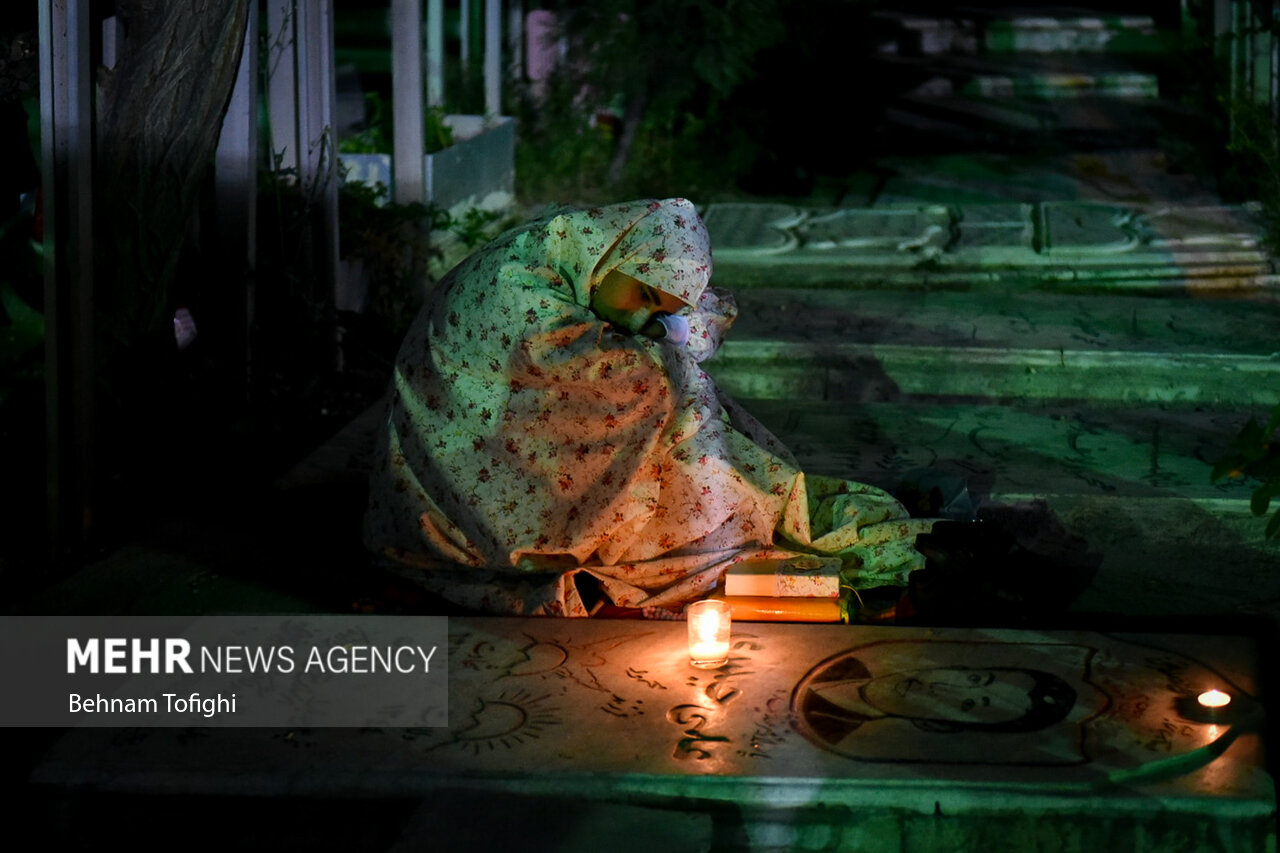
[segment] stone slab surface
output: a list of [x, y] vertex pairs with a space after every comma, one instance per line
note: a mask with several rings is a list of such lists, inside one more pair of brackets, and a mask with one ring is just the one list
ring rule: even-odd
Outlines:
[[923, 58], [892, 56], [877, 58], [899, 72], [948, 82], [945, 89], [927, 83], [912, 90], [916, 94], [954, 94], [1000, 98], [1050, 99], [1089, 97], [1154, 98], [1159, 96], [1157, 75], [1116, 60], [1093, 56], [1083, 59], [1068, 55], [1005, 55], [924, 57]]
[[829, 210], [744, 203], [711, 204], [704, 213], [715, 248], [718, 280], [728, 285], [757, 286], [785, 274], [787, 281], [799, 285], [825, 280], [850, 288], [892, 280], [895, 273], [908, 273], [918, 286], [948, 280], [976, 285], [1003, 280], [1078, 286], [1169, 283], [1192, 287], [1210, 287], [1215, 279], [1228, 288], [1267, 286], [1274, 265], [1261, 246], [1261, 228], [1252, 209], [1246, 206], [1125, 205], [1091, 201], [1058, 201], [1020, 206], [897, 205]]
[[1280, 328], [1280, 304], [1268, 297], [1250, 301], [1144, 297], [1115, 294], [1104, 298], [1039, 292], [1006, 284], [966, 291], [862, 289], [760, 287], [737, 290], [740, 318], [708, 369], [731, 395], [749, 398], [880, 400], [957, 396], [979, 399], [1090, 400], [1097, 402], [1269, 406], [1280, 397], [1280, 357], [1275, 346]]
[[1133, 52], [1143, 50], [1157, 33], [1153, 18], [1139, 14], [1100, 14], [1098, 9], [1044, 6], [1023, 8], [1014, 7], [980, 11], [971, 9], [966, 11], [974, 17], [984, 18], [983, 48], [991, 52], [1014, 51], [1026, 53], [1097, 52]]
[[[885, 157], [876, 161], [887, 175], [867, 193], [851, 192], [839, 203], [843, 206], [864, 207], [881, 204], [944, 203], [959, 207], [970, 222], [977, 220], [976, 209], [1019, 203], [1033, 205], [1048, 201], [1095, 201], [1113, 204], [1157, 205], [1172, 199], [1195, 209], [1221, 204], [1214, 188], [1184, 171], [1171, 171], [1171, 158], [1159, 150], [1126, 149], [1037, 156], [988, 153], [948, 154], [923, 157]], [[1018, 218], [1025, 223], [1032, 222], [1029, 210]]]
[[879, 9], [872, 14], [872, 19], [884, 34], [879, 52], [883, 54], [912, 54], [930, 56], [952, 53], [976, 53], [979, 46], [979, 35], [974, 21], [960, 18], [937, 18], [898, 11]]
[[768, 340], [783, 342], [892, 344], [1097, 353], [1230, 354], [1269, 356], [1280, 351], [1280, 299], [1262, 298], [1254, 301], [1144, 297], [1115, 294], [1100, 299], [1068, 294], [1047, 294], [1012, 286], [982, 291], [924, 290], [906, 293], [880, 290], [791, 289], [781, 282], [776, 287], [735, 290], [740, 315], [725, 342]]
[[926, 470], [963, 487], [978, 517], [999, 519], [1026, 537], [1025, 545], [1037, 553], [1094, 554], [1101, 560], [1100, 570], [1070, 610], [1080, 613], [1138, 613], [1202, 617], [1208, 614], [1275, 618], [1280, 611], [1280, 541], [1265, 541], [1262, 520], [1250, 512], [1249, 497], [1254, 485], [1240, 480], [1210, 483], [1208, 471], [1249, 413], [1136, 407], [1037, 406], [1029, 400], [1003, 406], [950, 403], [803, 403], [784, 399], [739, 401], [792, 449], [803, 470], [840, 476], [890, 489]]
[[778, 435], [787, 435], [789, 447], [806, 470], [885, 484], [894, 483], [913, 470], [944, 467], [971, 479], [980, 492], [1002, 499], [1024, 499], [1034, 495], [1088, 495], [1126, 499], [1174, 497], [1247, 507], [1251, 485], [1239, 479], [1210, 483], [1211, 462], [1224, 453], [1223, 436], [1237, 432], [1248, 413], [1151, 409], [1128, 407], [1086, 410], [1070, 406], [1037, 406], [1026, 402], [1004, 406], [960, 403], [814, 403], [799, 405], [790, 400], [739, 401]]
[[[427, 795], [439, 789], [473, 789], [698, 809], [726, 803], [767, 813], [825, 806], [874, 812], [987, 816], [993, 814], [1128, 816], [1158, 828], [1167, 816], [1195, 816], [1233, 826], [1256, 843], [1273, 835], [1274, 793], [1257, 734], [1255, 662], [1250, 644], [1238, 638], [1108, 635], [1095, 633], [919, 629], [738, 623], [729, 664], [712, 672], [689, 666], [682, 622], [455, 618], [450, 623], [450, 727], [433, 729], [201, 730], [79, 730], [68, 733], [35, 770], [35, 784], [83, 791], [316, 796]], [[1191, 711], [1185, 699], [1211, 687], [1232, 693], [1234, 712], [1212, 720]]]

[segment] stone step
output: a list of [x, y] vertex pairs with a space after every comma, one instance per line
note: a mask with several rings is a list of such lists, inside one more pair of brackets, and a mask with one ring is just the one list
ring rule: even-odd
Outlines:
[[725, 203], [709, 205], [703, 213], [714, 244], [717, 282], [734, 288], [766, 287], [782, 280], [795, 287], [881, 288], [888, 287], [977, 289], [1015, 284], [1028, 290], [1199, 293], [1252, 293], [1275, 290], [1274, 263], [1261, 244], [1263, 231], [1255, 209], [1248, 206], [1194, 206], [1057, 201], [978, 205], [914, 204], [832, 209], [779, 204]]
[[955, 397], [970, 399], [1087, 400], [1097, 405], [1133, 402], [1190, 405], [1269, 406], [1280, 400], [1280, 303], [1273, 299], [1254, 301], [1208, 301], [1182, 298], [1111, 295], [1102, 298], [1010, 288], [923, 291], [765, 288], [739, 290], [740, 319], [708, 368], [733, 396], [806, 400], [895, 400]]
[[878, 56], [877, 61], [885, 74], [905, 79], [921, 79], [925, 81], [913, 89], [914, 93], [933, 97], [959, 95], [1004, 98], [1014, 97], [1036, 100], [1074, 99], [1084, 97], [1159, 98], [1159, 82], [1155, 73], [1112, 57], [1038, 54], [1024, 55], [1005, 55], [922, 57]]
[[1004, 403], [811, 401], [780, 399], [738, 399], [741, 404], [788, 445], [805, 471], [843, 477], [893, 490], [925, 468], [967, 490], [959, 508], [971, 507], [981, 517], [1003, 519], [1030, 536], [1030, 547], [1041, 553], [1055, 553], [1072, 541], [1101, 560], [1101, 569], [1074, 608], [1080, 612], [1125, 612], [1170, 615], [1232, 613], [1275, 616], [1280, 609], [1280, 542], [1264, 540], [1264, 520], [1251, 514], [1248, 500], [1255, 484], [1241, 480], [1210, 481], [1211, 467], [1250, 416], [1264, 419], [1266, 406], [1217, 411], [1146, 405], [1111, 407], [1039, 405], [1032, 399]]
[[980, 45], [980, 35], [975, 21], [971, 18], [934, 16], [903, 11], [877, 10], [872, 17], [879, 33], [878, 54], [882, 56], [896, 55], [907, 56], [936, 56], [946, 54], [973, 54], [978, 52]]
[[1039, 6], [1032, 8], [981, 9], [972, 7], [956, 10], [961, 14], [971, 17], [978, 23], [983, 49], [988, 52], [1056, 53], [1132, 53], [1155, 52], [1168, 49], [1168, 35], [1160, 32], [1152, 18], [1144, 14], [1129, 14], [1078, 7]]
[[932, 55], [964, 53], [1053, 53], [1118, 54], [1150, 53], [1168, 50], [1174, 44], [1175, 34], [1160, 30], [1151, 15], [1066, 6], [1043, 6], [1032, 8], [1006, 7], [948, 6], [945, 11], [881, 10], [873, 16], [882, 33], [881, 52], [905, 55]]
[[878, 180], [861, 192], [850, 192], [841, 199], [841, 207], [884, 207], [943, 204], [959, 208], [992, 204], [1095, 201], [1110, 204], [1151, 204], [1174, 198], [1184, 205], [1208, 209], [1222, 203], [1213, 186], [1195, 176], [1170, 168], [1171, 158], [1160, 150], [1138, 150], [1079, 153], [1048, 157], [1027, 154], [1005, 155], [990, 153], [951, 154], [922, 157], [898, 156], [877, 159]]
[[[1048, 135], [1052, 131], [1053, 112], [1037, 102], [985, 96], [953, 97], [949, 82], [945, 80], [937, 93], [927, 90], [928, 82], [915, 90], [896, 99], [888, 114], [890, 120], [900, 122], [914, 116], [948, 123], [960, 132], [1009, 135], [1003, 144], [1008, 144], [1016, 138], [1034, 138]], [[997, 147], [1001, 140], [999, 135], [991, 139]]]
[[1280, 358], [1273, 356], [1227, 356], [1182, 357], [1143, 353], [1113, 357], [1062, 351], [1011, 351], [955, 347], [824, 345], [740, 340], [726, 344], [710, 368], [731, 394], [808, 399], [896, 399], [902, 396], [948, 396], [1000, 400], [1021, 397], [1043, 401], [1079, 400], [1099, 405], [1134, 402], [1260, 406], [1280, 398]]
[[906, 94], [896, 98], [883, 112], [881, 149], [898, 153], [932, 154], [939, 150], [938, 139], [945, 138], [948, 151], [1036, 152], [1051, 153], [1064, 150], [1093, 151], [1155, 147], [1159, 141], [1167, 105], [1151, 99], [1132, 99], [1085, 97], [1057, 100], [1048, 105], [1042, 100], [1006, 97]]
[[1246, 517], [1252, 485], [1238, 478], [1211, 482], [1211, 467], [1249, 418], [1266, 415], [1264, 406], [1215, 411], [1134, 405], [1100, 408], [1066, 405], [1044, 405], [1028, 400], [1005, 403], [807, 401], [739, 398], [738, 402], [787, 443], [803, 469], [891, 487], [913, 471], [927, 468], [949, 471], [969, 481], [974, 497], [1008, 503], [1049, 496], [1143, 501], [1171, 499], [1245, 512]]

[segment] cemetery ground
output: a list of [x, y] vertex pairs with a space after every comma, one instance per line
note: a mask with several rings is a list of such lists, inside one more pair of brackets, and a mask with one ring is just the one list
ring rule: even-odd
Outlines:
[[[1259, 243], [1254, 210], [1226, 204], [1149, 160], [1046, 164], [1041, 179], [998, 158], [900, 165], [869, 205], [854, 193], [703, 206], [716, 249], [717, 281], [737, 292], [742, 317], [710, 369], [716, 380], [792, 447], [804, 469], [892, 487], [925, 468], [960, 495], [959, 510], [1013, 532], [1026, 549], [1013, 578], [958, 593], [915, 621], [965, 630], [1014, 629], [1127, 632], [1242, 638], [1257, 664], [1243, 663], [1264, 696], [1275, 666], [1280, 560], [1249, 507], [1249, 482], [1211, 480], [1209, 471], [1249, 417], [1264, 418], [1280, 395], [1280, 369], [1273, 356], [1277, 309], [1270, 258]], [[372, 571], [358, 539], [369, 445], [376, 417], [377, 371], [370, 367], [333, 406], [332, 435], [257, 449], [253, 464], [228, 464], [227, 452], [177, 443], [172, 465], [149, 499], [147, 519], [124, 541], [71, 577], [21, 596], [11, 613], [315, 613], [464, 614]], [[165, 798], [171, 828], [217, 804], [263, 818], [286, 817], [292, 841], [341, 839], [360, 849], [383, 849], [437, 829], [442, 813], [416, 795], [337, 798], [322, 785], [284, 797], [237, 796], [232, 788]], [[552, 834], [558, 844], [585, 844], [625, 827], [633, 843], [701, 849], [714, 835], [708, 815], [652, 809], [652, 803], [587, 804], [575, 797], [574, 818]], [[93, 784], [74, 800], [75, 826], [121, 827], [148, 814], [155, 800]], [[448, 810], [491, 802], [511, 819], [500, 832], [545, 842], [546, 832], [510, 828], [566, 801], [522, 798], [509, 792], [450, 794]], [[15, 742], [14, 775], [34, 770], [56, 732]], [[797, 825], [783, 820], [731, 831], [794, 840]], [[1083, 588], [1045, 573], [1063, 565], [1092, 569]], [[67, 802], [43, 789], [30, 803], [53, 820]], [[459, 843], [499, 831], [498, 827], [451, 829]], [[852, 176], [846, 187], [868, 186], [867, 176]]]
[[[697, 198], [714, 240], [717, 284], [737, 292], [742, 317], [708, 372], [792, 448], [804, 469], [893, 488], [907, 481], [940, 483], [946, 510], [1012, 536], [1020, 546], [1000, 572], [945, 582], [924, 611], [873, 630], [995, 647], [1034, 636], [1103, 655], [1117, 636], [1142, 635], [1177, 660], [1203, 660], [1266, 704], [1275, 696], [1280, 612], [1280, 549], [1249, 506], [1255, 481], [1210, 476], [1250, 417], [1263, 423], [1280, 400], [1278, 277], [1257, 206], [1223, 202], [1217, 187], [1197, 179], [1167, 147], [1087, 145], [1052, 152], [983, 152], [991, 121], [1037, 126], [1043, 119], [990, 102], [979, 73], [980, 104], [966, 106], [967, 150], [928, 155], [908, 147], [849, 172], [778, 183], [755, 194]], [[978, 782], [953, 769], [849, 771], [850, 739], [818, 753], [799, 704], [790, 723], [761, 712], [739, 728], [756, 750], [776, 735], [790, 761], [822, 766], [797, 785], [754, 789], [742, 755], [684, 789], [681, 773], [661, 771], [663, 791], [624, 789], [614, 747], [587, 755], [558, 740], [579, 776], [535, 765], [431, 762], [440, 733], [402, 738], [287, 730], [239, 740], [192, 731], [117, 737], [58, 731], [8, 732], [6, 778], [26, 812], [63, 839], [188, 837], [192, 830], [242, 847], [392, 849], [501, 842], [536, 849], [740, 848], [992, 849], [991, 838], [1018, 839], [1025, 849], [1274, 849], [1274, 761], [1260, 742], [1277, 743], [1273, 720], [1186, 776], [1106, 790], [1039, 792], [1024, 771], [977, 770]], [[342, 370], [315, 384], [286, 369], [296, 341], [279, 341], [280, 374], [256, 377], [267, 394], [254, 423], [229, 422], [216, 400], [184, 396], [182, 375], [148, 399], [129, 442], [163, 462], [114, 487], [125, 499], [100, 507], [114, 535], [74, 574], [50, 579], [17, 560], [5, 564], [8, 613], [123, 614], [310, 613], [447, 614], [466, 632], [538, 635], [527, 651], [571, 653], [604, 626], [511, 628], [471, 616], [372, 571], [358, 537], [369, 445], [394, 343], [351, 326]], [[739, 626], [757, 634], [753, 662], [775, 674], [758, 706], [821, 682], [818, 658], [881, 638], [855, 626]], [[721, 731], [679, 714], [625, 731], [622, 740], [660, 735], [662, 753], [714, 754]], [[937, 139], [951, 132], [956, 103], [927, 90], [902, 102], [903, 139]], [[471, 678], [466, 693], [549, 730], [572, 715], [488, 693]], [[1115, 131], [1113, 104], [1071, 111], [1080, 142]], [[581, 688], [589, 674], [555, 666], [521, 674]], [[868, 788], [892, 788], [886, 812], [851, 809]], [[644, 691], [689, 690], [686, 678], [652, 678]], [[32, 530], [41, 522], [37, 505], [13, 515]], [[732, 693], [715, 680], [690, 701]], [[784, 662], [782, 648], [799, 648], [813, 660]], [[605, 703], [611, 724], [635, 706]], [[494, 738], [465, 745], [502, 753]], [[231, 815], [257, 827], [252, 843]], [[477, 785], [450, 789], [450, 772]], [[647, 770], [657, 749], [634, 757]]]

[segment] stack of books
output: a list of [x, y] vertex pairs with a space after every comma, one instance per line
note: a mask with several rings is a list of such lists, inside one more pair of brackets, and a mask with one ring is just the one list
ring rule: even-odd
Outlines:
[[755, 621], [782, 621], [837, 622], [841, 620], [840, 603], [840, 570], [842, 564], [840, 558], [804, 555], [786, 558], [749, 560], [732, 565], [725, 574], [723, 593], [715, 596], [729, 602], [734, 620]]

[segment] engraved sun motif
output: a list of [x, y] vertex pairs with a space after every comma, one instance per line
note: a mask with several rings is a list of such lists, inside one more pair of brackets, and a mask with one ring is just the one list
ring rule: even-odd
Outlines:
[[472, 711], [461, 724], [450, 742], [477, 755], [484, 750], [493, 751], [499, 747], [514, 748], [529, 740], [539, 739], [548, 727], [559, 725], [558, 708], [544, 704], [549, 697], [545, 695], [535, 696], [525, 690], [505, 691], [496, 698], [478, 698]]
[[[584, 643], [576, 643], [566, 640], [547, 639], [525, 634], [527, 642], [519, 646], [509, 643], [477, 642], [461, 658], [461, 666], [480, 672], [492, 673], [495, 679], [530, 677], [537, 680], [560, 680], [572, 682], [589, 689], [602, 692], [615, 692], [601, 683], [597, 670], [608, 666], [611, 652], [626, 643], [642, 639], [646, 634], [607, 637]], [[650, 687], [662, 688], [651, 683]]]

